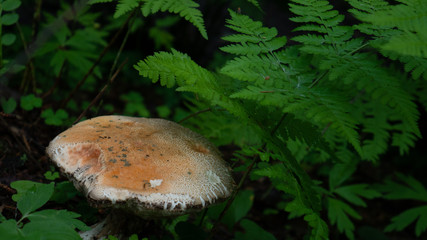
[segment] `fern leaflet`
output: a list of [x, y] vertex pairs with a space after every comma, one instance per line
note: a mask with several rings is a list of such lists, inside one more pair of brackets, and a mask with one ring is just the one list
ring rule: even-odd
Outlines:
[[140, 0], [119, 0], [116, 7], [116, 10], [113, 16], [115, 18], [117, 18], [129, 12], [138, 7]]
[[199, 4], [191, 0], [142, 0], [144, 3], [141, 9], [144, 16], [149, 16], [147, 15], [153, 14], [157, 12], [165, 12], [167, 11], [173, 13], [178, 14], [194, 25], [205, 39], [209, 39], [205, 28], [204, 21], [202, 17], [202, 13], [197, 8]]

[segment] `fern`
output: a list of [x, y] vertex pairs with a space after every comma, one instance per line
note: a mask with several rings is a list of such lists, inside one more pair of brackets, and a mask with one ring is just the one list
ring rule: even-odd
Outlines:
[[[288, 194], [294, 195], [295, 197], [292, 201], [286, 204], [285, 210], [289, 212], [294, 216], [304, 216], [304, 219], [309, 225], [313, 230], [310, 235], [310, 239], [326, 239], [328, 235], [328, 229], [327, 225], [320, 217], [318, 213], [309, 208], [305, 207], [307, 204], [304, 199], [304, 195], [301, 191], [301, 188], [298, 187], [298, 184], [292, 176], [291, 172], [282, 164], [277, 164], [270, 166], [261, 168], [254, 170], [254, 174], [261, 176], [266, 176], [270, 178], [272, 182], [276, 189], [283, 191]], [[320, 200], [316, 197], [318, 202]]]
[[[427, 201], [427, 189], [418, 181], [412, 177], [401, 174], [396, 174], [399, 182], [394, 181], [390, 180], [386, 180], [385, 183], [379, 186], [378, 189], [384, 193], [384, 198], [394, 200], [406, 199], [417, 200], [426, 203]], [[415, 233], [418, 237], [427, 230], [427, 205], [422, 205], [424, 206], [415, 207], [405, 211], [391, 219], [392, 223], [388, 225], [385, 229], [386, 232], [393, 231], [401, 231], [411, 224], [412, 222], [416, 222], [415, 229]]]
[[[354, 88], [360, 89], [367, 101], [374, 100], [391, 108], [399, 114], [393, 114], [394, 119], [402, 122], [404, 126], [404, 134], [399, 136], [405, 138], [399, 142], [396, 134], [392, 136], [400, 150], [404, 154], [414, 144], [414, 140], [420, 136], [417, 122], [419, 113], [413, 99], [408, 92], [402, 89], [402, 82], [392, 70], [388, 70], [382, 67], [383, 63], [372, 54], [358, 53], [360, 49], [367, 45], [362, 39], [352, 38], [353, 32], [350, 27], [340, 25], [345, 18], [333, 9], [327, 1], [316, 1], [293, 1], [297, 4], [290, 4], [290, 10], [299, 15], [291, 20], [306, 24], [295, 30], [302, 31], [310, 31], [311, 33], [298, 36], [292, 39], [303, 44], [301, 50], [317, 56], [318, 67], [322, 74], [334, 83], [320, 82], [318, 85], [340, 90], [355, 95]], [[349, 1], [356, 6], [360, 6], [363, 10], [352, 11], [360, 16], [364, 16], [375, 7], [383, 9], [386, 4], [378, 0], [378, 5], [362, 4], [357, 1]], [[382, 151], [376, 153], [368, 148], [363, 149], [369, 151], [362, 157], [375, 160]], [[370, 32], [381, 32], [387, 30], [377, 29], [364, 25], [359, 28]], [[383, 146], [388, 138], [382, 138]], [[359, 119], [364, 126], [364, 119]]]
[[337, 225], [339, 231], [344, 232], [348, 239], [354, 239], [354, 233], [355, 227], [350, 217], [359, 220], [362, 218], [350, 204], [352, 204], [361, 207], [367, 207], [366, 203], [362, 198], [370, 199], [382, 196], [379, 192], [373, 189], [367, 184], [363, 184], [341, 185], [352, 175], [356, 169], [356, 164], [352, 161], [348, 161], [343, 163], [337, 164], [331, 169], [329, 176], [329, 197], [327, 198], [328, 202], [328, 217], [333, 225]]
[[405, 64], [405, 72], [411, 72], [414, 79], [421, 77], [427, 80], [427, 62], [426, 55], [427, 45], [426, 47], [427, 37], [423, 29], [427, 23], [426, 18], [427, 14], [425, 1], [405, 1], [398, 5], [390, 6], [388, 2], [379, 0], [375, 1], [361, 0], [347, 0], [355, 8], [348, 10], [364, 23], [353, 26], [355, 28], [374, 37], [370, 44], [380, 49], [382, 54], [394, 60], [398, 60]]
[[204, 21], [202, 17], [202, 13], [196, 8], [200, 5], [191, 0], [142, 0], [144, 4], [141, 8], [143, 15], [146, 16], [153, 14], [157, 12], [165, 12], [167, 11], [173, 13], [178, 14], [194, 25], [205, 39], [209, 39], [205, 28]]
[[138, 7], [140, 0], [119, 0], [116, 7], [116, 10], [113, 16], [114, 18], [118, 18], [123, 15], [129, 12]]

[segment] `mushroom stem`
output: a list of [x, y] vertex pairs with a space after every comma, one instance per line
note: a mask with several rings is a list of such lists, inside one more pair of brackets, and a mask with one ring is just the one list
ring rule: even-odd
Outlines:
[[112, 209], [110, 213], [106, 216], [104, 220], [92, 226], [92, 229], [84, 232], [80, 232], [80, 237], [84, 240], [104, 239], [108, 237], [108, 235], [112, 235], [120, 239], [126, 239], [133, 234], [140, 234], [145, 227], [148, 223], [147, 221], [141, 218], [130, 213], [126, 213], [125, 211], [121, 211], [116, 209]]

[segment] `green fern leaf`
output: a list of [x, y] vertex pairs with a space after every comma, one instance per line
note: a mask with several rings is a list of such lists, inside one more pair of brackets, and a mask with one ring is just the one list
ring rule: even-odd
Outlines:
[[194, 25], [205, 39], [209, 39], [205, 28], [204, 21], [202, 17], [202, 13], [198, 10], [199, 4], [191, 0], [140, 0], [144, 2], [144, 3], [141, 9], [144, 16], [147, 16], [159, 12], [169, 12], [173, 13], [178, 14]]
[[372, 199], [381, 196], [381, 194], [377, 191], [373, 189], [369, 188], [369, 184], [355, 184], [353, 185], [348, 185], [340, 187], [334, 190], [335, 194], [336, 193], [349, 202], [355, 205], [365, 207], [367, 206], [365, 202], [360, 198], [362, 197], [368, 199]]
[[420, 206], [422, 207], [417, 207], [407, 210], [396, 216], [392, 218], [392, 223], [385, 228], [384, 230], [385, 232], [396, 231], [401, 231], [415, 221], [416, 221], [415, 231], [416, 237], [420, 237], [421, 234], [427, 230], [427, 206]]
[[194, 63], [189, 56], [172, 49], [172, 53], [162, 52], [158, 52], [151, 56], [147, 57], [144, 61], [140, 61], [135, 67], [142, 76], [150, 78], [154, 83], [160, 80], [161, 86], [172, 87], [176, 85], [187, 85], [194, 84], [199, 79], [212, 79], [214, 78], [211, 73]]
[[117, 2], [116, 10], [113, 16], [114, 18], [118, 18], [123, 15], [131, 11], [139, 6], [139, 4], [140, 0], [119, 0], [118, 4]]
[[[384, 193], [384, 198], [394, 200], [409, 199], [421, 201], [427, 204], [427, 189], [418, 181], [415, 178], [398, 173], [396, 175], [399, 181], [400, 182], [396, 182], [391, 180], [386, 180], [384, 184], [378, 186], [378, 189]], [[412, 223], [412, 222], [416, 221], [415, 232], [418, 237], [427, 230], [427, 205], [423, 205], [423, 206], [411, 208], [392, 218], [392, 223], [388, 225], [385, 229], [386, 232], [393, 231], [400, 231], [404, 229]]]
[[309, 225], [312, 229], [310, 239], [317, 239], [319, 240], [328, 238], [328, 228], [326, 223], [322, 220], [317, 212], [313, 211], [313, 209], [307, 206], [307, 202], [303, 197], [300, 187], [292, 175], [290, 171], [285, 168], [283, 164], [276, 164], [265, 167], [259, 168], [253, 171], [256, 175], [262, 176], [266, 176], [270, 178], [276, 188], [286, 193], [294, 195], [296, 197], [286, 205], [285, 210], [289, 212], [294, 216], [303, 216], [304, 214], [304, 219]]
[[350, 239], [354, 239], [354, 233], [353, 233], [355, 228], [353, 223], [352, 222], [349, 217], [350, 216], [356, 219], [361, 219], [361, 216], [352, 208], [347, 204], [339, 200], [332, 198], [328, 198], [328, 216], [332, 225], [338, 224], [337, 225], [338, 229], [340, 232], [344, 232], [346, 236]]

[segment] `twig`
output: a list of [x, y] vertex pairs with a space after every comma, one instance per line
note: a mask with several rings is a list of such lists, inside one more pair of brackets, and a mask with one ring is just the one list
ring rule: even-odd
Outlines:
[[191, 114], [187, 116], [179, 121], [177, 122], [180, 124], [185, 121], [189, 119], [190, 118], [194, 117], [202, 113], [207, 112], [213, 110], [210, 107], [205, 109], [204, 109], [197, 112]]
[[95, 68], [100, 62], [104, 56], [119, 36], [130, 20], [133, 16], [135, 12], [134, 10], [128, 17], [125, 22], [121, 27], [116, 33], [105, 48], [103, 50], [95, 61], [92, 65], [91, 67], [81, 80], [79, 81], [75, 87], [69, 94], [65, 100], [61, 103], [61, 107], [64, 107], [71, 99], [74, 95], [85, 82], [90, 75], [91, 75]]
[[80, 115], [75, 121], [73, 124], [75, 124], [81, 120], [86, 114], [89, 109], [100, 99], [110, 84], [112, 84], [115, 79], [126, 63], [127, 63], [128, 59], [126, 59], [118, 68], [111, 78], [109, 80], [97, 95], [92, 101]]
[[32, 84], [32, 90], [30, 91], [35, 92], [36, 90], [35, 70], [35, 69], [31, 56], [28, 50], [28, 46], [24, 36], [23, 32], [19, 23], [17, 21], [16, 26], [24, 48], [24, 51], [27, 57], [27, 62], [24, 75], [24, 79], [22, 80], [21, 87], [21, 91], [26, 92], [28, 88], [28, 83], [27, 79], [29, 79]]
[[16, 194], [16, 190], [11, 188], [11, 187], [8, 186], [4, 184], [0, 183], [0, 188], [4, 189], [8, 192], [12, 194]]
[[108, 76], [108, 78], [111, 78], [117, 64], [119, 58], [127, 41], [128, 38], [131, 31], [132, 26], [134, 22], [134, 18], [130, 21], [129, 20], [128, 29], [117, 53], [112, 66], [110, 72]]

